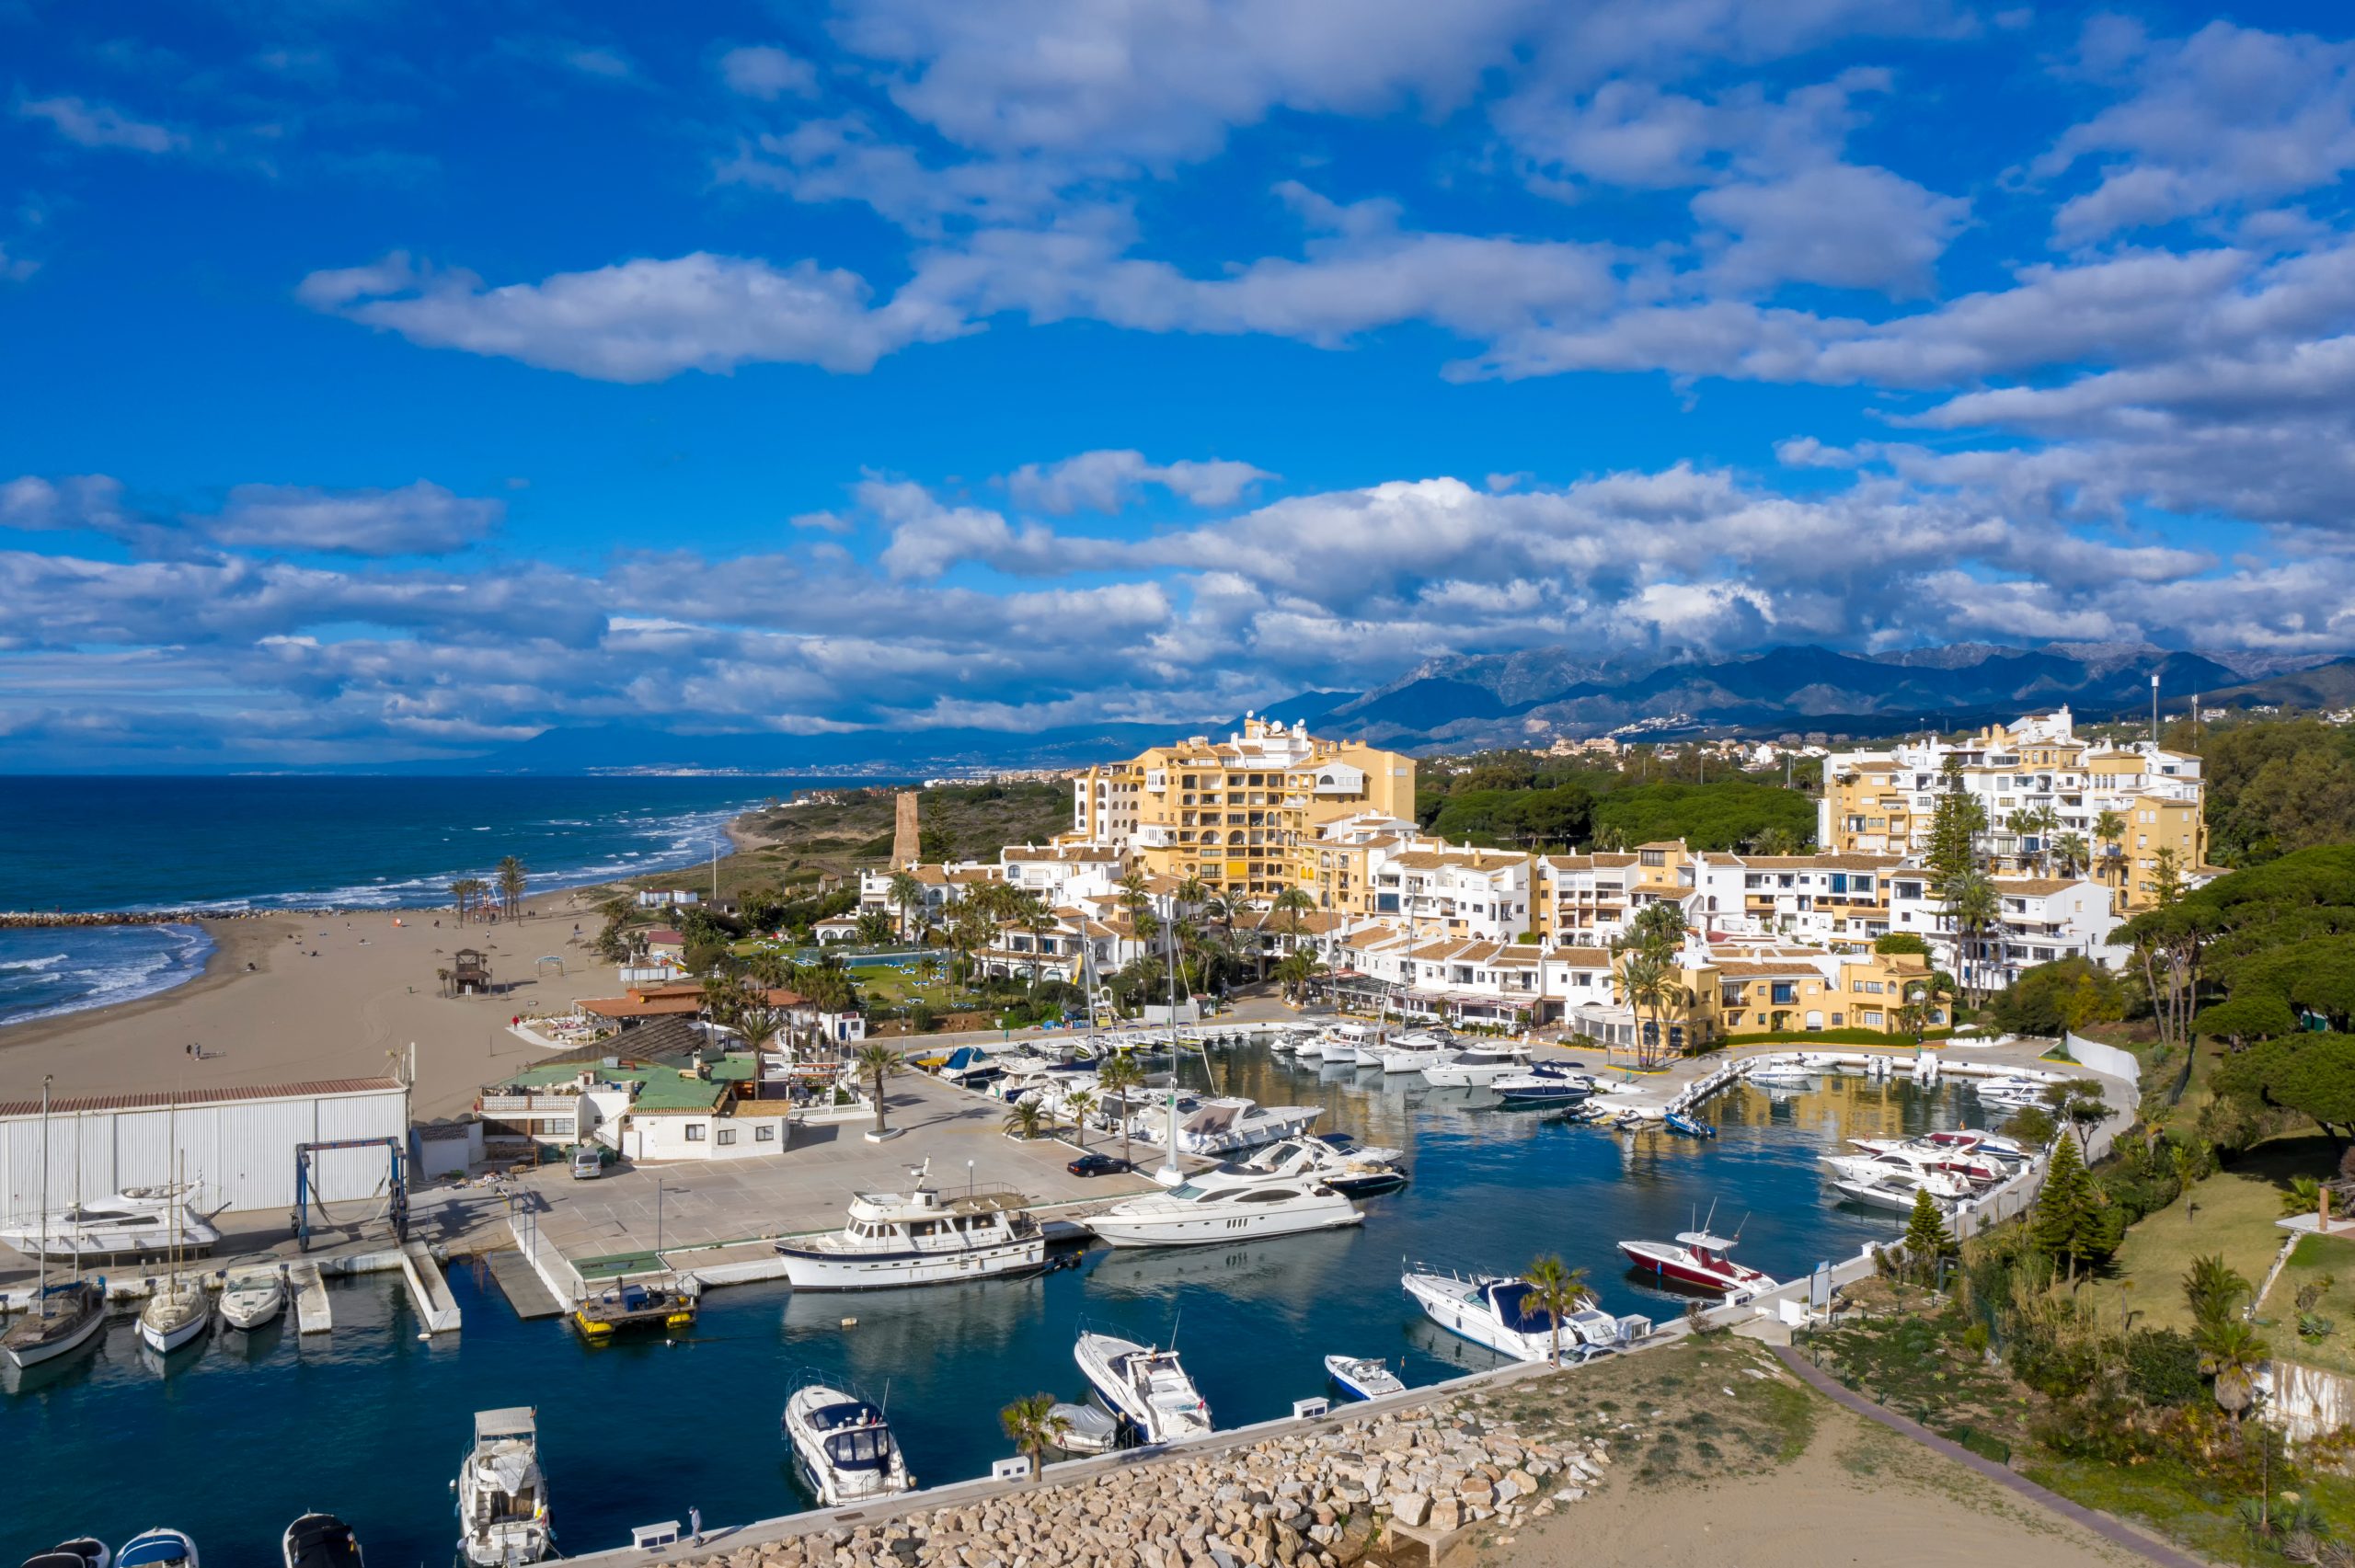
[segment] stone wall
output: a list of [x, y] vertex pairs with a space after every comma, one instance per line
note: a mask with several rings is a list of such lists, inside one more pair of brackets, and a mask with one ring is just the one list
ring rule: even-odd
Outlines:
[[900, 1568], [912, 1563], [960, 1568], [1303, 1568], [1406, 1561], [1434, 1563], [1456, 1536], [1487, 1524], [1504, 1530], [1579, 1503], [1610, 1467], [1609, 1434], [1571, 1432], [1551, 1417], [1507, 1420], [1492, 1393], [1473, 1391], [1422, 1408], [1390, 1411], [1272, 1436], [1201, 1457], [1123, 1465], [1071, 1481], [1012, 1487], [864, 1524], [844, 1524], [687, 1560], [705, 1568]]

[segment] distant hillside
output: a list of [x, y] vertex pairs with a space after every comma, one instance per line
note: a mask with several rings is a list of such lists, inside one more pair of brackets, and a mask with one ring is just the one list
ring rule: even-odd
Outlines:
[[2225, 688], [2206, 695], [2219, 705], [2246, 707], [2264, 705], [2285, 706], [2319, 710], [2338, 708], [2355, 704], [2355, 658], [2349, 658]]

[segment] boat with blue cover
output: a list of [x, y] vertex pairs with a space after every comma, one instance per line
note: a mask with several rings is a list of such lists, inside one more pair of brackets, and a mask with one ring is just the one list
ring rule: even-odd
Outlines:
[[157, 1528], [144, 1531], [124, 1545], [115, 1555], [115, 1568], [199, 1568], [199, 1555], [193, 1540], [183, 1531], [167, 1528]]
[[1717, 1137], [1716, 1127], [1699, 1120], [1681, 1111], [1668, 1111], [1663, 1116], [1663, 1125], [1671, 1131], [1684, 1136], [1706, 1139]]

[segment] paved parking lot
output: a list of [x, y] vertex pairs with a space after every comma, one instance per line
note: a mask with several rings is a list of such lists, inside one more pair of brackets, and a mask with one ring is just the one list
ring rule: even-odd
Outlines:
[[879, 1144], [865, 1140], [872, 1119], [796, 1127], [786, 1153], [746, 1160], [613, 1168], [599, 1180], [577, 1181], [555, 1165], [519, 1177], [516, 1183], [543, 1239], [578, 1266], [597, 1260], [839, 1229], [854, 1192], [906, 1189], [910, 1169], [930, 1158], [933, 1182], [946, 1192], [971, 1184], [1012, 1187], [1039, 1206], [1109, 1198], [1152, 1188], [1150, 1181], [1135, 1176], [1074, 1178], [1063, 1168], [1075, 1150], [1059, 1140], [1011, 1140], [1001, 1130], [1006, 1109], [1001, 1103], [914, 1072], [892, 1081], [888, 1101], [889, 1121], [902, 1135]]

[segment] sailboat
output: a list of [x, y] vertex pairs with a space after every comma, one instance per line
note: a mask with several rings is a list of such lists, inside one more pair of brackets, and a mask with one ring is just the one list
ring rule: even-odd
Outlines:
[[[84, 1281], [77, 1253], [72, 1279], [52, 1286], [48, 1277], [48, 1251], [45, 1233], [39, 1253], [39, 1281], [34, 1300], [23, 1317], [0, 1334], [0, 1350], [16, 1368], [24, 1368], [63, 1356], [90, 1342], [104, 1324], [106, 1291], [103, 1279]], [[42, 1219], [45, 1228], [48, 1218], [50, 1076], [43, 1079], [42, 1139]]]
[[[181, 1274], [179, 1207], [175, 1206], [171, 1255], [173, 1271], [164, 1286], [149, 1299], [140, 1314], [137, 1330], [141, 1341], [160, 1355], [167, 1355], [200, 1337], [210, 1326], [211, 1302], [199, 1279]], [[176, 1095], [171, 1139], [176, 1146]], [[180, 1174], [185, 1175], [183, 1155]]]

